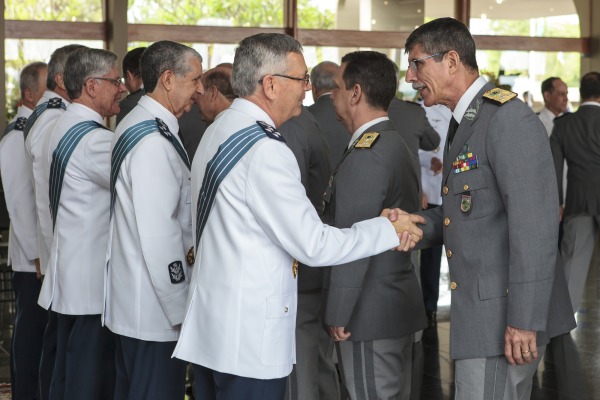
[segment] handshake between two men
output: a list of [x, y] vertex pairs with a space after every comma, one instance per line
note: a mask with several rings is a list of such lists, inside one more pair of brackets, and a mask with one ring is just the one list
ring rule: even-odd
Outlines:
[[392, 250], [402, 251], [406, 252], [414, 248], [417, 243], [423, 238], [423, 231], [415, 224], [425, 224], [426, 222], [422, 216], [407, 213], [399, 208], [393, 209], [386, 209], [381, 212], [380, 216], [388, 218], [393, 225], [400, 241], [399, 246]]

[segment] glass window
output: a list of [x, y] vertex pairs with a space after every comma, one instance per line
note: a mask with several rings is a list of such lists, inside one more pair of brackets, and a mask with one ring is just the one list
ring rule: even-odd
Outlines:
[[555, 0], [529, 0], [515, 5], [513, 0], [471, 0], [471, 12], [470, 29], [473, 35], [499, 35], [545, 37], [580, 37], [579, 18], [573, 1]]
[[481, 74], [486, 76], [489, 80], [494, 81], [499, 85], [505, 85], [507, 89], [517, 93], [522, 100], [525, 91], [533, 94], [533, 109], [538, 112], [543, 106], [543, 97], [541, 91], [541, 82], [547, 78], [553, 76], [559, 77], [569, 86], [569, 101], [575, 106], [579, 101], [580, 59], [580, 53], [564, 52], [482, 51], [477, 51], [477, 59]]
[[17, 104], [20, 98], [19, 87], [19, 75], [23, 67], [28, 64], [35, 61], [41, 61], [48, 62], [51, 55], [54, 50], [63, 46], [74, 43], [81, 44], [89, 47], [100, 48], [104, 47], [104, 41], [83, 41], [49, 40], [37, 39], [25, 40], [7, 39], [5, 42], [5, 51], [6, 101], [6, 114], [9, 121], [15, 113]]
[[34, 20], [41, 21], [100, 22], [104, 21], [103, 12], [102, 0], [5, 0], [5, 19], [10, 20]]
[[417, 26], [423, 23], [424, 17], [424, 0], [405, 1], [391, 0], [298, 0], [298, 24], [300, 28], [309, 29], [331, 29], [373, 31], [411, 31]]
[[184, 25], [219, 26], [228, 27], [283, 27], [283, 20], [284, 0], [200, 0], [181, 2], [169, 0], [129, 0], [128, 17], [128, 23], [134, 23]]

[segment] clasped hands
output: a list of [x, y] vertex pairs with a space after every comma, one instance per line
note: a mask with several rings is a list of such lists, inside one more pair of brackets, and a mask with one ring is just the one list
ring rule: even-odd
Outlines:
[[393, 225], [400, 241], [399, 246], [394, 249], [394, 250], [406, 252], [414, 248], [416, 244], [423, 236], [423, 231], [415, 224], [424, 224], [426, 223], [425, 219], [421, 216], [407, 213], [399, 208], [393, 209], [386, 209], [381, 212], [380, 216], [386, 217]]

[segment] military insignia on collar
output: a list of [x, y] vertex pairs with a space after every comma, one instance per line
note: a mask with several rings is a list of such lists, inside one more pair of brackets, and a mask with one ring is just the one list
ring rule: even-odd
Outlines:
[[471, 108], [467, 109], [464, 115], [465, 118], [471, 121], [474, 120], [474, 119], [478, 112], [481, 104], [482, 102], [481, 100], [477, 99], [475, 104], [474, 107], [469, 107]]
[[57, 109], [61, 108], [62, 103], [62, 99], [58, 97], [54, 97], [56, 98], [51, 98], [48, 102], [47, 108], [53, 109]]
[[263, 121], [256, 121], [256, 122], [262, 129], [267, 135], [267, 136], [271, 138], [285, 143], [286, 142], [284, 137], [272, 126]]
[[365, 134], [360, 138], [360, 140], [353, 146], [356, 148], [371, 148], [374, 143], [378, 138], [379, 137], [379, 133], [375, 132], [370, 132]]
[[157, 126], [159, 131], [161, 135], [170, 140], [172, 135], [171, 134], [168, 127], [164, 121], [159, 118], [156, 118]]
[[194, 248], [192, 247], [191, 246], [187, 253], [186, 258], [188, 265], [194, 265], [195, 261], [195, 259]]
[[494, 88], [484, 93], [483, 98], [490, 100], [496, 104], [501, 105], [509, 101], [517, 96], [517, 93], [498, 88]]
[[19, 117], [15, 122], [15, 124], [14, 129], [16, 130], [23, 131], [27, 121], [27, 118], [23, 117]]
[[168, 269], [170, 278], [172, 284], [177, 284], [185, 281], [185, 277], [182, 262], [180, 261], [175, 261], [168, 265]]

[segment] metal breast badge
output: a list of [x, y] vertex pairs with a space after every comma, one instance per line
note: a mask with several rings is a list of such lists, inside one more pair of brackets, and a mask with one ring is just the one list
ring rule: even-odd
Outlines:
[[298, 266], [299, 264], [297, 260], [295, 259], [293, 260], [292, 269], [292, 274], [294, 278], [295, 279], [296, 279], [298, 272]]

